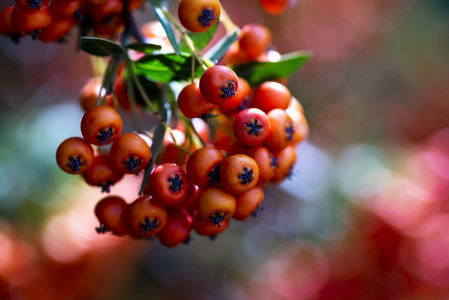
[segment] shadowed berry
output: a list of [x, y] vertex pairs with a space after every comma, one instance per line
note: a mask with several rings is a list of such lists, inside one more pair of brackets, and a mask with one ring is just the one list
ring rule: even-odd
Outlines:
[[264, 205], [263, 207], [260, 203], [256, 208], [251, 214], [251, 216], [255, 217], [254, 218], [258, 217], [260, 213], [264, 208]]

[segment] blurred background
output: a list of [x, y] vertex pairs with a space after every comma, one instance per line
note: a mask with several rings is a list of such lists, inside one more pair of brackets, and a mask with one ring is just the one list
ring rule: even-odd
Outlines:
[[[303, 105], [310, 128], [309, 139], [299, 147], [295, 175], [291, 180], [267, 189], [264, 209], [258, 217], [242, 222], [234, 221], [228, 230], [214, 241], [195, 235], [191, 244], [169, 249], [158, 243], [96, 234], [94, 228], [98, 225], [92, 209], [102, 196], [98, 189], [87, 187], [79, 177], [65, 174], [55, 164], [55, 150], [66, 137], [80, 136], [79, 123], [83, 113], [79, 105], [79, 90], [94, 73], [89, 56], [76, 50], [77, 30], [73, 30], [66, 44], [47, 45], [25, 38], [17, 46], [2, 36], [0, 45], [0, 287], [10, 287], [13, 299], [224, 299], [242, 300], [247, 299], [448, 299], [449, 289], [449, 87], [449, 2], [444, 0], [300, 0], [283, 14], [276, 16], [264, 12], [256, 0], [223, 0], [222, 5], [236, 24], [261, 23], [273, 30], [273, 47], [282, 54], [298, 50], [310, 50], [315, 54], [305, 67], [291, 77], [288, 87]], [[147, 3], [142, 11], [137, 13], [139, 20], [155, 19], [150, 7]], [[124, 183], [114, 189], [129, 201], [135, 198]], [[13, 4], [13, 0], [2, 0], [0, 9]], [[177, 11], [173, 0], [170, 10]]]

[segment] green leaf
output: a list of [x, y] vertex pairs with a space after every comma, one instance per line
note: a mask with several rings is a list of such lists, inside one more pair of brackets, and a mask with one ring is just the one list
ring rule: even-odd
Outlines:
[[125, 52], [125, 49], [119, 45], [109, 40], [100, 38], [92, 37], [81, 37], [80, 42], [80, 48], [84, 51], [91, 55], [104, 57], [114, 55], [119, 55]]
[[[191, 78], [192, 56], [186, 53], [181, 53], [178, 55], [174, 53], [170, 53], [168, 54], [163, 54], [147, 55], [136, 62], [135, 63], [136, 70], [141, 74], [145, 75], [147, 78], [156, 82], [167, 83], [174, 81], [186, 81]], [[204, 70], [197, 64], [195, 72], [195, 77], [200, 77]]]
[[205, 53], [205, 57], [206, 57], [215, 63], [219, 61], [225, 54], [226, 52], [232, 44], [236, 41], [238, 37], [238, 33], [237, 29], [231, 32], [230, 32], [224, 37], [219, 41], [210, 49]]
[[[218, 28], [219, 22], [216, 22], [211, 28], [206, 31], [201, 33], [197, 33], [187, 32], [187, 34], [191, 39], [193, 43], [196, 50], [201, 50], [207, 46], [210, 42], [215, 34]], [[183, 38], [180, 46], [180, 50], [183, 52], [192, 52]]]
[[283, 55], [279, 61], [275, 62], [250, 62], [233, 67], [234, 71], [240, 76], [247, 80], [251, 86], [256, 86], [266, 81], [276, 80], [276, 79], [289, 77], [291, 75], [304, 65], [311, 57], [311, 53], [303, 51], [299, 51]]
[[148, 0], [150, 3], [156, 15], [164, 29], [171, 44], [177, 55], [178, 54], [180, 53], [180, 47], [175, 34], [171, 26], [171, 22], [169, 21], [165, 15], [161, 6], [161, 2], [157, 0]]
[[134, 43], [127, 45], [127, 48], [132, 50], [148, 54], [154, 53], [153, 52], [161, 49], [162, 48], [160, 45], [143, 43]]

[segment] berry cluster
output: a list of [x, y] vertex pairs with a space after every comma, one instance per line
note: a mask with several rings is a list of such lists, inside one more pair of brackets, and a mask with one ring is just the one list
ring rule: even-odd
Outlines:
[[[45, 43], [63, 42], [74, 26], [80, 25], [81, 35], [93, 35], [105, 37], [113, 37], [123, 32], [130, 21], [130, 13], [142, 7], [144, 0], [50, 0], [15, 0], [16, 4], [5, 8], [0, 12], [0, 34], [10, 38], [17, 44], [22, 37], [29, 35], [35, 40], [37, 39]], [[190, 0], [182, 0], [179, 6], [179, 19], [182, 25], [190, 31], [198, 33], [206, 31], [216, 23], [220, 14], [220, 4], [218, 0], [204, 0], [200, 1]]]
[[74, 26], [80, 26], [81, 34], [86, 35], [92, 33], [98, 36], [104, 36], [109, 37], [123, 32], [127, 14], [143, 6], [144, 0], [50, 0], [19, 0], [15, 0], [16, 4], [5, 8], [0, 12], [0, 34], [10, 38], [17, 44], [21, 38], [29, 35], [34, 39], [46, 43], [63, 42], [65, 37], [69, 34]]
[[[80, 123], [82, 137], [71, 137], [62, 142], [56, 152], [56, 161], [60, 168], [67, 173], [80, 175], [88, 185], [100, 188], [102, 192], [110, 193], [113, 185], [128, 175], [142, 175], [141, 189], [133, 201], [128, 203], [121, 195], [109, 195], [98, 201], [94, 211], [100, 224], [96, 229], [98, 233], [110, 232], [118, 236], [126, 235], [137, 239], [156, 238], [167, 247], [173, 247], [189, 240], [192, 230], [198, 234], [213, 237], [227, 229], [231, 218], [241, 220], [257, 215], [263, 207], [264, 189], [271, 183], [278, 183], [291, 176], [296, 157], [295, 147], [307, 137], [308, 127], [301, 105], [282, 82], [292, 71], [284, 72], [282, 65], [293, 63], [299, 67], [304, 56], [298, 54], [286, 62], [280, 61], [276, 71], [258, 81], [241, 75], [239, 71], [249, 66], [259, 66], [265, 74], [273, 61], [269, 54], [278, 53], [271, 50], [272, 34], [267, 28], [259, 24], [250, 24], [239, 29], [225, 16], [223, 21], [228, 32], [207, 55], [201, 51], [212, 39], [223, 8], [218, 0], [181, 0], [178, 7], [178, 21], [156, 0], [149, 0], [160, 22], [149, 22], [139, 28], [130, 13], [143, 3], [138, 0], [47, 0], [17, 1], [16, 6], [5, 9], [0, 18], [0, 32], [14, 38], [28, 34], [45, 42], [59, 41], [75, 23], [97, 35], [117, 35], [123, 31], [120, 44], [101, 38], [81, 38], [80, 48], [90, 54], [102, 57], [107, 65], [103, 75], [92, 77], [80, 91], [80, 104], [85, 113]], [[140, 117], [149, 113], [154, 124], [147, 130], [141, 129]], [[129, 114], [134, 120], [134, 131], [126, 132], [122, 114]], [[65, 19], [71, 26], [51, 25]]]

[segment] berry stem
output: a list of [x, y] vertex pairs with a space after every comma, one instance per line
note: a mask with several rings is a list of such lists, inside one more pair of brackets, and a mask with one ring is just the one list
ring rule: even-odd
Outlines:
[[155, 116], [158, 120], [164, 127], [165, 129], [170, 135], [175, 145], [181, 150], [185, 152], [189, 155], [191, 155], [191, 153], [186, 149], [179, 144], [176, 139], [172, 131], [170, 126], [168, 126], [166, 122], [162, 116], [158, 113], [152, 104], [150, 99], [141, 83], [135, 74], [133, 67], [134, 67], [132, 62], [129, 57], [126, 58], [127, 64], [127, 68], [129, 72], [129, 75], [134, 83], [137, 89], [142, 97], [143, 100], [150, 110], [153, 116]]
[[182, 27], [178, 21], [174, 18], [172, 14], [163, 7], [160, 7], [166, 17], [181, 34], [182, 38], [184, 39], [192, 54], [195, 58], [200, 64], [203, 69], [206, 70], [210, 67], [214, 66], [214, 63], [208, 59], [202, 56], [196, 49], [192, 40], [187, 33]]
[[234, 23], [233, 23], [231, 19], [223, 7], [224, 6], [221, 6], [220, 21], [224, 26], [226, 30], [226, 33], [232, 32], [240, 28]]

